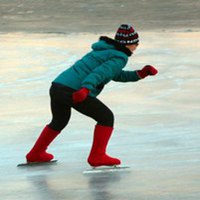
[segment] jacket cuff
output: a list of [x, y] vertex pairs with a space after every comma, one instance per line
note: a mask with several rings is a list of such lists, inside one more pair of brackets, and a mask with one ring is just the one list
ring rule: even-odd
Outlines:
[[89, 90], [90, 92], [93, 88], [92, 85], [88, 84], [84, 84], [80, 86], [82, 87], [80, 88], [85, 88]]

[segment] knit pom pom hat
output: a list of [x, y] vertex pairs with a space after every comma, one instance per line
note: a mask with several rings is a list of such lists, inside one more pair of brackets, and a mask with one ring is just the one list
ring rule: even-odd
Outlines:
[[115, 36], [115, 40], [121, 44], [125, 45], [134, 44], [138, 44], [139, 42], [139, 36], [138, 34], [131, 25], [126, 24], [122, 24], [118, 29]]

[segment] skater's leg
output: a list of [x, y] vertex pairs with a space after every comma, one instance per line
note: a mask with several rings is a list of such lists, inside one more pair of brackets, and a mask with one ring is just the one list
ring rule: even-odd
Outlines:
[[80, 103], [73, 105], [73, 108], [83, 114], [87, 116], [92, 118], [93, 119], [100, 125], [113, 127], [114, 125], [114, 115], [113, 113], [106, 105], [102, 103], [99, 99], [91, 97], [86, 97], [88, 98], [84, 101]]
[[68, 123], [70, 119], [71, 115], [71, 92], [75, 90], [71, 89], [69, 89], [67, 90], [61, 86], [53, 85], [50, 90], [51, 101], [51, 105], [52, 119], [49, 125], [48, 126], [52, 129], [58, 131], [62, 131]]
[[61, 132], [65, 127], [68, 123], [70, 119], [71, 115], [71, 107], [68, 105], [63, 104], [60, 102], [56, 102], [58, 101], [51, 100], [51, 105], [52, 119], [48, 126], [52, 129], [56, 131], [57, 131]]
[[109, 140], [113, 131], [113, 128], [111, 127], [99, 125], [97, 124], [95, 127], [92, 147], [88, 158], [88, 162], [91, 166], [112, 165], [118, 165], [122, 162], [119, 159], [110, 157], [106, 153], [106, 148]]
[[42, 131], [40, 135], [35, 143], [33, 147], [30, 151], [26, 156], [27, 162], [47, 162], [53, 159], [54, 157], [53, 155], [46, 152], [46, 150], [48, 146], [55, 138], [60, 132], [52, 129], [47, 125], [46, 125], [44, 129]]
[[54, 91], [50, 90], [51, 99], [51, 103], [52, 119], [51, 123], [47, 125], [46, 126], [43, 130], [32, 149], [31, 150], [26, 156], [28, 162], [47, 162], [53, 159], [53, 155], [46, 152], [46, 150], [49, 145], [56, 137], [67, 124], [70, 118], [71, 112], [71, 107], [67, 104], [67, 100], [65, 104], [61, 101], [61, 97], [60, 92], [59, 92], [55, 90]]
[[88, 162], [91, 166], [112, 165], [118, 165], [122, 162], [119, 159], [110, 157], [106, 153], [106, 148], [109, 140], [113, 131], [114, 117], [112, 111], [99, 100], [95, 98], [89, 97], [83, 102], [72, 107], [77, 110], [83, 114], [88, 116], [92, 118], [97, 121], [97, 125], [95, 127], [93, 141], [92, 147], [88, 158]]

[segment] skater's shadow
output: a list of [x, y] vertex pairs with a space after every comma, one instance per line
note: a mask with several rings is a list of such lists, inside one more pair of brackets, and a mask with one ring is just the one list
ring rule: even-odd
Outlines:
[[93, 174], [87, 174], [87, 176], [80, 176], [80, 184], [76, 177], [72, 178], [72, 175], [68, 174], [60, 177], [60, 175], [56, 176], [49, 176], [49, 174], [41, 174], [38, 173], [31, 176], [27, 176], [27, 180], [28, 182], [30, 195], [35, 199], [39, 200], [50, 199], [58, 199], [58, 197], [62, 199], [80, 199], [79, 196], [84, 194], [85, 198], [89, 200], [115, 200], [120, 191], [116, 191], [116, 185], [118, 189], [123, 188], [117, 186], [120, 186], [120, 181], [130, 174], [127, 172], [112, 172]]
[[102, 199], [105, 200], [111, 200], [116, 199], [116, 196], [114, 191], [115, 189], [115, 185], [119, 183], [123, 175], [117, 172], [113, 172], [115, 173], [106, 173], [92, 174], [88, 175], [88, 184], [90, 189], [91, 199], [96, 200]]

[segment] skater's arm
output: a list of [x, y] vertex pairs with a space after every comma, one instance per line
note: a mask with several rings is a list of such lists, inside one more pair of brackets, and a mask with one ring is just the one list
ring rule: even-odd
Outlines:
[[82, 83], [82, 87], [89, 88], [87, 89], [92, 90], [102, 83], [106, 83], [113, 79], [113, 77], [117, 76], [121, 73], [122, 69], [123, 68], [124, 68], [127, 62], [127, 60], [121, 57], [116, 57], [112, 59], [109, 59], [111, 60], [105, 62], [98, 67], [93, 70], [83, 81]]
[[112, 81], [121, 82], [133, 82], [137, 81], [141, 79], [138, 75], [137, 70], [135, 71], [126, 71], [122, 70], [120, 74], [112, 79], [114, 80]]
[[157, 69], [150, 65], [148, 65], [144, 66], [141, 70], [129, 71], [124, 71], [122, 70], [120, 74], [112, 79], [114, 80], [112, 81], [123, 82], [132, 82], [137, 81], [141, 79], [143, 79], [148, 76], [150, 75], [151, 76], [156, 75], [158, 73]]

